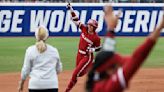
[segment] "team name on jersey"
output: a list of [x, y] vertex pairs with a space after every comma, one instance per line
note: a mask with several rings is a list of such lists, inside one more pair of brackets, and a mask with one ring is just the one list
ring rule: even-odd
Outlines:
[[81, 34], [83, 39], [90, 44], [93, 45], [93, 42], [84, 35], [84, 33]]

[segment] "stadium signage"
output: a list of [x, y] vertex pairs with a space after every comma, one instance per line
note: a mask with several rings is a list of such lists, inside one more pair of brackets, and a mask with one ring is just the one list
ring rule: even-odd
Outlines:
[[[0, 5], [0, 36], [32, 36], [39, 25], [43, 25], [47, 27], [49, 31], [51, 36], [76, 36], [80, 35], [80, 31], [76, 26], [71, 20], [71, 16], [70, 13], [71, 12], [66, 9], [66, 4], [46, 4], [39, 3], [35, 4], [6, 4]], [[158, 25], [162, 16], [164, 12], [162, 10], [163, 4], [140, 4], [142, 5], [135, 4], [131, 7], [130, 4], [113, 4], [114, 8], [114, 12], [116, 15], [121, 7], [123, 11], [120, 17], [119, 22], [116, 28], [117, 35], [120, 36], [144, 36], [148, 34], [150, 32], [152, 32], [156, 25]], [[93, 4], [90, 6], [86, 6], [86, 4], [73, 4], [75, 12], [79, 17], [81, 21], [81, 22], [86, 23], [88, 19], [96, 19], [98, 22], [99, 26], [97, 30], [96, 30], [99, 34], [100, 35], [104, 35], [106, 30], [106, 26], [103, 18], [104, 14], [103, 9], [104, 4]]]

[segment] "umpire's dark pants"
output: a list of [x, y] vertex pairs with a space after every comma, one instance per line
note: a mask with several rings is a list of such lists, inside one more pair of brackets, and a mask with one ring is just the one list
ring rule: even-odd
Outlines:
[[29, 92], [58, 92], [58, 89], [46, 89], [42, 90], [36, 89], [29, 89]]

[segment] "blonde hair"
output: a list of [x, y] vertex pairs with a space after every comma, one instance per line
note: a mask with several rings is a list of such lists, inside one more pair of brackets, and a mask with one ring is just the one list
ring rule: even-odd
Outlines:
[[46, 45], [45, 41], [48, 37], [48, 33], [47, 29], [41, 26], [41, 27], [38, 28], [35, 33], [36, 39], [37, 39], [36, 46], [39, 52], [41, 53], [45, 52], [47, 48]]

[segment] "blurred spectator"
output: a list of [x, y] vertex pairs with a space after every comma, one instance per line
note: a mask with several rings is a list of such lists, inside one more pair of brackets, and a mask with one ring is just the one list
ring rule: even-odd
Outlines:
[[141, 1], [139, 0], [100, 0], [98, 1], [102, 3], [105, 2], [103, 3], [108, 2], [121, 3], [139, 3]]
[[85, 3], [95, 3], [99, 2], [99, 0], [84, 0]]
[[[164, 3], [164, 0], [72, 0], [72, 2], [78, 3], [78, 2], [82, 3], [80, 2], [85, 3], [104, 3], [108, 2], [121, 3]], [[0, 2], [66, 2], [66, 0], [0, 0]]]
[[141, 3], [164, 3], [164, 1], [162, 0], [140, 0]]
[[128, 0], [118, 0], [119, 3], [127, 3], [131, 1]]
[[140, 0], [141, 3], [148, 3], [152, 1], [153, 0]]
[[152, 0], [153, 3], [164, 3], [164, 0]]
[[118, 3], [118, 0], [99, 0], [100, 3], [106, 3], [111, 2]]
[[140, 3], [140, 0], [131, 0], [131, 3]]
[[14, 0], [0, 0], [2, 2], [12, 2], [16, 0]]
[[82, 0], [72, 0], [72, 2], [82, 2]]

